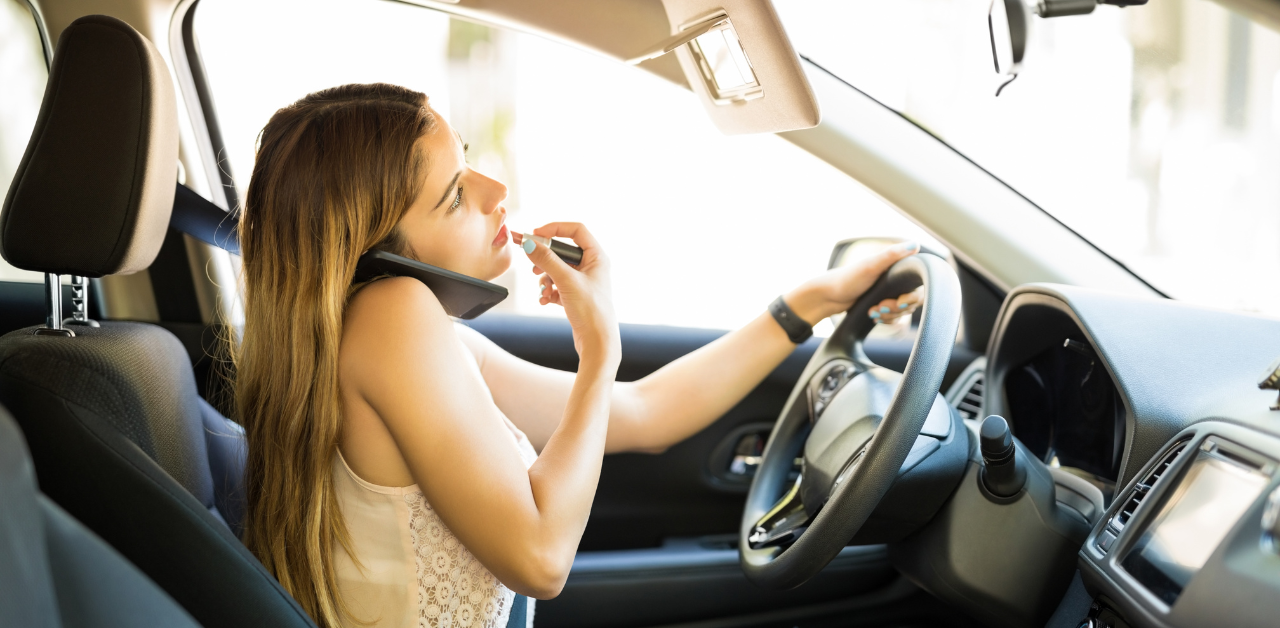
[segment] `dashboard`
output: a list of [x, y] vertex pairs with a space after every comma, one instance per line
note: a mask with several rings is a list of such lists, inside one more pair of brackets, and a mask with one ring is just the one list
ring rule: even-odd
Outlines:
[[1280, 555], [1277, 544], [1280, 491], [1277, 472], [1280, 455], [1280, 440], [1237, 425], [1212, 421], [1201, 423], [1176, 436], [1163, 454], [1154, 459], [1087, 539], [1080, 555], [1083, 580], [1099, 592], [1094, 625], [1189, 626], [1221, 625], [1244, 626], [1275, 626], [1280, 592]]
[[1188, 306], [1171, 300], [1133, 298], [1067, 286], [1031, 284], [1012, 291], [1001, 309], [988, 351], [983, 414], [999, 414], [1008, 419], [1014, 434], [1032, 454], [1101, 488], [1106, 499], [1106, 511], [1091, 520], [1092, 529], [1077, 556], [1085, 604], [1070, 616], [1072, 626], [1274, 626], [1280, 614], [1280, 412], [1271, 409], [1275, 393], [1257, 389], [1259, 376], [1280, 354], [1280, 320]]

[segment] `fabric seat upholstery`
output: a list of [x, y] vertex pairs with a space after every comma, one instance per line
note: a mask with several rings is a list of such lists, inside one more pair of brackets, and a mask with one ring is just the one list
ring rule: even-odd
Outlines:
[[[190, 364], [178, 340], [161, 328], [147, 324], [102, 322], [102, 328], [83, 328], [74, 339], [33, 335], [29, 328], [0, 337], [0, 401], [17, 416], [27, 437], [43, 492], [126, 556], [205, 626], [311, 626], [310, 620], [242, 544], [219, 515], [222, 510], [235, 510], [237, 477], [215, 477], [210, 468], [210, 448], [234, 451], [241, 438], [239, 430], [196, 396]], [[220, 497], [213, 488], [220, 483], [228, 487]], [[204, 418], [213, 415], [224, 423], [220, 426]], [[239, 472], [237, 462], [225, 464]]]
[[[0, 402], [8, 407], [25, 433], [43, 492], [119, 551], [207, 628], [227, 626], [315, 626], [311, 619], [237, 539], [242, 500], [243, 438], [238, 428], [198, 397], [188, 355], [177, 338], [155, 325], [106, 321], [98, 328], [75, 326], [75, 336], [36, 335], [33, 327], [0, 337]], [[145, 269], [154, 260], [168, 225], [174, 197], [178, 134], [174, 92], [166, 66], [152, 44], [124, 22], [105, 16], [89, 16], [75, 21], [60, 35], [39, 117], [0, 216], [0, 254], [15, 267], [42, 272], [97, 276]]]
[[32, 465], [21, 434], [8, 413], [0, 407], [0, 504], [5, 505], [0, 511], [0, 626], [17, 628], [106, 627], [121, 628], [159, 626], [178, 628], [198, 627], [194, 619], [127, 560], [37, 490]]

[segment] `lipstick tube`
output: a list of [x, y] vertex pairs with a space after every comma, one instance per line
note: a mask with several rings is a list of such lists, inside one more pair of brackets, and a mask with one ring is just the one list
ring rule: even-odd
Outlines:
[[571, 244], [545, 237], [526, 233], [520, 233], [521, 238], [531, 240], [548, 247], [550, 250], [567, 263], [575, 266], [581, 264], [583, 253], [583, 249]]

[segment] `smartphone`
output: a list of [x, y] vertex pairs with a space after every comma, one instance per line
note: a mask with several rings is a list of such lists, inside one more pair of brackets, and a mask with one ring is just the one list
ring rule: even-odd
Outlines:
[[474, 319], [505, 299], [509, 295], [506, 288], [495, 284], [380, 250], [371, 250], [359, 258], [354, 280], [358, 282], [367, 281], [383, 276], [403, 276], [417, 279], [429, 287], [450, 316], [467, 320]]

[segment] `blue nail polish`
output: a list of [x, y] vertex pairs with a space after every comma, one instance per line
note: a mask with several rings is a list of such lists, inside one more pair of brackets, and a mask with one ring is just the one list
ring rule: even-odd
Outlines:
[[540, 285], [540, 293], [545, 293], [547, 289], [547, 286], [545, 285]]
[[526, 254], [530, 254], [534, 251], [536, 246], [535, 242], [531, 239], [525, 239], [522, 244], [522, 248]]
[[898, 307], [899, 307], [900, 311], [902, 309], [906, 309], [908, 306], [908, 304], [906, 303], [900, 303]]
[[879, 312], [873, 311], [868, 315], [873, 319], [878, 319], [881, 315]]
[[880, 308], [880, 312], [882, 313], [886, 313], [886, 314], [891, 312], [890, 308], [886, 306], [881, 306]]

